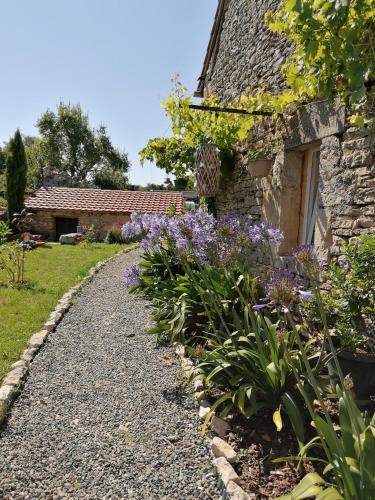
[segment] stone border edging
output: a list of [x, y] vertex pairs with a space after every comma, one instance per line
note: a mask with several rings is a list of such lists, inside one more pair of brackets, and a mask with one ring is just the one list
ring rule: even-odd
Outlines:
[[95, 274], [100, 270], [110, 261], [120, 255], [125, 254], [137, 248], [140, 245], [136, 244], [128, 248], [121, 250], [114, 255], [104, 260], [99, 262], [89, 270], [87, 274], [78, 284], [74, 286], [60, 298], [56, 306], [40, 331], [32, 335], [28, 342], [28, 346], [21, 355], [19, 360], [12, 364], [10, 370], [5, 377], [0, 387], [0, 429], [5, 423], [8, 417], [10, 408], [21, 392], [28, 375], [29, 370], [29, 366], [39, 351], [46, 341], [50, 333], [54, 332], [57, 326], [71, 306], [73, 297], [89, 282], [91, 282]]
[[[226, 433], [229, 428], [229, 424], [224, 420], [213, 414], [211, 428], [218, 435], [209, 441], [212, 455], [213, 455], [213, 463], [217, 471], [219, 478], [219, 485], [222, 489], [222, 500], [252, 500], [256, 497], [250, 495], [241, 488], [240, 484], [240, 479], [238, 475], [231, 464], [237, 462], [237, 453], [224, 439]], [[190, 371], [193, 365], [192, 360], [186, 356], [186, 351], [183, 345], [176, 343], [175, 348], [175, 352], [179, 358], [182, 366], [185, 371]], [[208, 400], [201, 400], [199, 404], [199, 417], [201, 421], [205, 419], [211, 408]], [[203, 386], [200, 381], [194, 382], [194, 392], [202, 392]]]

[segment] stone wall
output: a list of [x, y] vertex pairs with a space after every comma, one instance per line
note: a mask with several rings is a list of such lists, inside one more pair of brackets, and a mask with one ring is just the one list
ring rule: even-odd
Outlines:
[[[375, 230], [375, 134], [366, 129], [353, 128], [348, 123], [345, 109], [338, 103], [330, 105], [323, 101], [309, 104], [290, 114], [286, 114], [275, 123], [265, 120], [257, 125], [251, 137], [238, 147], [234, 172], [230, 178], [223, 179], [215, 203], [216, 212], [219, 217], [229, 214], [251, 214], [255, 220], [264, 220], [273, 223], [284, 232], [285, 240], [280, 249], [280, 253], [286, 253], [301, 242], [306, 186], [306, 160], [309, 149], [320, 148], [320, 173], [319, 200], [315, 233], [315, 243], [321, 256], [339, 253], [340, 244], [354, 236]], [[293, 50], [286, 40], [267, 30], [263, 15], [278, 8], [279, 0], [227, 0], [220, 33], [210, 59], [204, 81], [204, 96], [216, 93], [225, 101], [234, 99], [251, 87], [252, 91], [261, 88], [278, 94], [285, 86], [281, 71], [281, 67]], [[248, 150], [262, 151], [273, 150], [274, 158], [268, 173], [257, 177], [252, 170], [254, 164], [247, 159]]]
[[85, 212], [62, 210], [40, 210], [35, 212], [32, 230], [33, 233], [40, 234], [47, 239], [55, 242], [56, 236], [55, 217], [78, 218], [80, 225], [93, 225], [94, 229], [102, 240], [104, 239], [109, 229], [113, 227], [120, 227], [129, 220], [130, 216], [129, 214], [118, 214], [91, 212]]
[[338, 255], [340, 244], [347, 241], [352, 237], [375, 231], [375, 133], [365, 129], [347, 127], [340, 133], [323, 137], [317, 141], [306, 143], [295, 149], [280, 148], [273, 161], [269, 174], [257, 179], [250, 171], [250, 165], [245, 154], [238, 154], [236, 165], [232, 178], [223, 184], [215, 200], [218, 217], [229, 214], [251, 214], [255, 220], [261, 219], [273, 223], [284, 232], [285, 240], [280, 250], [282, 254], [287, 252], [300, 243], [302, 220], [303, 191], [306, 187], [303, 181], [303, 173], [305, 156], [311, 145], [320, 147], [320, 178], [318, 211], [315, 229], [315, 244], [320, 256]]
[[284, 87], [284, 81], [281, 75], [281, 67], [291, 52], [291, 48], [283, 37], [273, 33], [267, 28], [264, 18], [266, 12], [275, 11], [279, 4], [279, 0], [229, 0], [218, 42], [218, 48], [214, 52], [209, 65], [205, 81], [205, 95], [213, 92], [218, 94], [225, 101], [230, 100], [245, 92], [249, 87], [253, 89], [261, 88], [276, 93]]
[[259, 220], [262, 212], [261, 208], [262, 204], [263, 194], [259, 180], [252, 177], [247, 169], [242, 157], [239, 154], [236, 159], [236, 165], [232, 174], [229, 178], [222, 179], [220, 191], [216, 197], [215, 202], [216, 214], [219, 218], [225, 215], [232, 214], [251, 214], [254, 220]]
[[375, 133], [365, 129], [354, 128], [349, 128], [341, 135], [328, 137], [322, 140], [321, 149], [321, 163], [320, 167], [321, 179], [320, 193], [321, 197], [320, 209], [329, 228], [326, 246], [330, 246], [331, 253], [337, 254], [341, 243], [354, 236], [375, 231]]

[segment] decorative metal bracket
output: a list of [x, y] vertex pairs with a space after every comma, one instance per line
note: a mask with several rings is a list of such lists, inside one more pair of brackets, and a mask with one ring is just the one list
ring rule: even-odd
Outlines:
[[197, 110], [215, 112], [220, 112], [240, 114], [258, 116], [272, 116], [273, 114], [272, 112], [266, 111], [247, 111], [242, 109], [232, 108], [221, 107], [202, 105], [198, 105], [192, 104], [188, 106], [190, 109]]

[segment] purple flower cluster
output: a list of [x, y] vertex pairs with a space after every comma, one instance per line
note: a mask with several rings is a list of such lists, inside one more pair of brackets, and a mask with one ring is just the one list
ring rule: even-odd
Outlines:
[[169, 234], [170, 238], [174, 243], [177, 255], [181, 258], [186, 259], [194, 259], [203, 265], [209, 264], [211, 253], [216, 241], [216, 230], [215, 232], [216, 222], [214, 216], [203, 209], [199, 209], [195, 211], [188, 212], [181, 217], [174, 217], [170, 220], [169, 227]]
[[128, 288], [132, 288], [139, 285], [140, 283], [140, 277], [141, 271], [139, 266], [137, 265], [133, 265], [131, 266], [125, 270], [124, 277], [124, 282], [126, 287]]
[[144, 215], [139, 212], [133, 212], [130, 217], [130, 221], [122, 226], [122, 235], [125, 242], [137, 241], [141, 239], [147, 233], [148, 229], [148, 225], [146, 225], [146, 221]]
[[291, 304], [297, 297], [300, 284], [296, 277], [287, 269], [281, 268], [272, 272], [269, 281], [265, 285], [265, 289], [267, 293], [267, 297], [273, 304], [282, 306], [283, 308], [288, 309]]
[[136, 241], [141, 239], [141, 245], [144, 250], [151, 253], [160, 251], [163, 248], [174, 248], [178, 257], [183, 258], [195, 259], [203, 264], [207, 263], [211, 248], [215, 241], [216, 235], [215, 228], [216, 222], [213, 215], [202, 209], [194, 211], [190, 211], [181, 216], [169, 216], [154, 214], [136, 214], [132, 215], [131, 220], [123, 226], [122, 231], [123, 236], [126, 241]]
[[228, 216], [216, 221], [213, 215], [202, 209], [190, 211], [180, 216], [170, 216], [154, 214], [144, 214], [136, 213], [132, 214], [130, 221], [123, 226], [122, 233], [125, 241], [141, 241], [142, 248], [147, 252], [152, 253], [167, 249], [174, 251], [177, 257], [183, 260], [194, 260], [203, 265], [229, 266], [237, 265], [242, 261], [249, 260], [249, 255], [254, 248], [263, 244], [279, 244], [282, 240], [282, 235], [279, 230], [266, 223], [254, 224], [249, 216]]
[[250, 238], [253, 243], [266, 243], [278, 245], [283, 241], [283, 235], [281, 231], [270, 224], [266, 223], [260, 223], [249, 227], [249, 234]]
[[297, 262], [301, 264], [309, 270], [317, 271], [318, 272], [322, 270], [327, 263], [325, 260], [317, 257], [314, 247], [311, 245], [302, 245], [293, 250], [292, 254]]
[[253, 310], [260, 310], [271, 305], [280, 306], [282, 311], [286, 313], [289, 312], [291, 306], [299, 300], [302, 301], [308, 301], [312, 300], [313, 296], [312, 292], [306, 291], [300, 289], [300, 279], [289, 270], [285, 268], [280, 268], [271, 272], [268, 281], [264, 282], [263, 286], [266, 292], [266, 297], [259, 302], [262, 302], [253, 306]]
[[168, 240], [169, 236], [169, 226], [170, 220], [167, 216], [155, 214], [146, 214], [143, 216], [145, 220], [145, 225], [148, 229], [141, 242], [141, 245], [144, 251], [151, 253], [158, 252], [162, 247], [164, 242]]
[[251, 218], [248, 216], [226, 216], [218, 221], [216, 227], [216, 233], [215, 264], [221, 267], [228, 267], [239, 264], [243, 259], [244, 255], [250, 244], [249, 232], [249, 228], [251, 224]]

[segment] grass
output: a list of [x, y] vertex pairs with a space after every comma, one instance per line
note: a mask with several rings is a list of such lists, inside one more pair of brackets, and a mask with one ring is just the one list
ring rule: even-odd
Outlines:
[[30, 286], [22, 288], [11, 288], [5, 285], [6, 277], [4, 271], [0, 271], [0, 382], [4, 377], [11, 364], [15, 362], [26, 347], [30, 336], [41, 328], [63, 294], [80, 281], [97, 262], [105, 259], [119, 252], [126, 245], [98, 243], [99, 244], [81, 244], [76, 246], [64, 245], [50, 245], [34, 250], [27, 254], [25, 278]]

